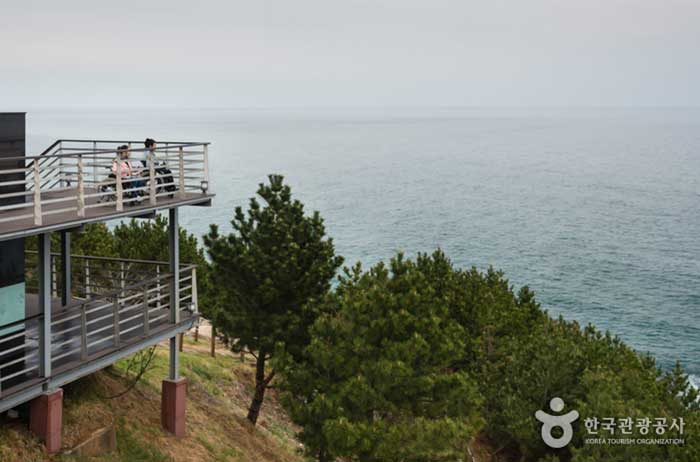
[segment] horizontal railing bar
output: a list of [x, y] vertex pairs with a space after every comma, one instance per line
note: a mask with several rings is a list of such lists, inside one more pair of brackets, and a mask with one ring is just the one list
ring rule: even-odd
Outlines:
[[31, 195], [33, 194], [33, 191], [23, 191], [19, 192], [11, 193], [0, 194], [0, 198], [7, 198]]
[[6, 181], [0, 182], [0, 187], [10, 186], [23, 185], [29, 182], [26, 181], [28, 180], [12, 180], [10, 181]]
[[[112, 340], [114, 337], [113, 333], [112, 335], [105, 337], [90, 343], [87, 343], [87, 348], [89, 348], [100, 343], [104, 342], [108, 340]], [[113, 326], [109, 326], [107, 327], [113, 328]]]
[[78, 325], [73, 326], [60, 331], [54, 332], [52, 332], [52, 335], [59, 336], [77, 329], [81, 327], [82, 326], [78, 324]]
[[[143, 323], [139, 324], [134, 326], [120, 331], [120, 334], [125, 334], [137, 329], [143, 329]], [[139, 317], [142, 317], [142, 315], [139, 315]]]
[[0, 369], [3, 369], [13, 365], [27, 360], [34, 356], [38, 356], [38, 349], [35, 348], [36, 351], [6, 363], [0, 364]]
[[[78, 255], [71, 254], [71, 259], [81, 259], [99, 261], [126, 262], [124, 263], [137, 263], [159, 265], [169, 265], [169, 262], [165, 261], [150, 260], [134, 259], [113, 257], [95, 256], [76, 254]], [[187, 269], [191, 269], [197, 265], [186, 263], [184, 263], [180, 265], [181, 267], [181, 272]], [[52, 252], [51, 257], [59, 257], [62, 255], [58, 252]], [[38, 255], [38, 252], [34, 250], [27, 250], [26, 253]]]
[[72, 207], [54, 210], [46, 211], [41, 214], [43, 215], [52, 215], [56, 214], [70, 212], [79, 210], [78, 209], [77, 205], [76, 207]]
[[[68, 143], [119, 143], [126, 144], [130, 143], [135, 144], [143, 144], [144, 140], [98, 140], [76, 139], [62, 139], [61, 142]], [[159, 147], [156, 148], [157, 150], [172, 149], [181, 145], [208, 145], [212, 143], [208, 142], [180, 141], [158, 141]], [[67, 149], [69, 148], [64, 146], [63, 149]]]
[[[138, 313], [138, 314], [124, 319], [119, 322], [120, 325], [127, 322], [132, 321], [139, 318], [143, 319], [143, 313]], [[122, 333], [126, 332], [124, 330], [120, 330], [121, 334]], [[122, 313], [121, 311], [120, 314]]]
[[0, 175], [12, 174], [19, 173], [24, 173], [27, 171], [27, 167], [22, 167], [24, 168], [10, 169], [4, 169], [0, 170]]
[[108, 329], [112, 329], [114, 328], [113, 324], [110, 323], [109, 325], [103, 327], [87, 333], [87, 336], [91, 336], [99, 333]]
[[79, 351], [80, 351], [81, 347], [80, 346], [75, 348], [68, 350], [60, 355], [54, 356], [52, 356], [52, 361], [56, 361], [70, 355], [74, 354]]
[[127, 312], [132, 311], [135, 309], [142, 309], [143, 307], [143, 301], [141, 301], [141, 302], [127, 306], [119, 310], [119, 313], [122, 314]]
[[[21, 331], [17, 333], [10, 336], [6, 337], [0, 339], [0, 343], [3, 343], [25, 335], [26, 333], [26, 331], [25, 330], [21, 330]], [[0, 329], [0, 330], [4, 330], [2, 329]]]
[[9, 221], [15, 221], [30, 218], [34, 217], [33, 216], [33, 214], [27, 214], [25, 215], [15, 216], [7, 218], [0, 219], [0, 223], [6, 222]]
[[2, 382], [13, 378], [17, 376], [25, 374], [30, 371], [38, 368], [39, 366], [38, 365], [34, 365], [21, 371], [5, 376], [3, 376], [0, 380], [0, 382]]
[[25, 345], [23, 344], [9, 349], [3, 350], [3, 355], [11, 353], [15, 351], [18, 351], [25, 348]]
[[[107, 303], [93, 307], [93, 308], [86, 310], [86, 315], [91, 314], [104, 309], [111, 308], [113, 305], [112, 301]], [[89, 321], [88, 323], [89, 323], [93, 321]]]
[[161, 319], [167, 317], [165, 316], [169, 316], [169, 313], [167, 313], [160, 316], [153, 318], [149, 320], [149, 324], [151, 324]]
[[[111, 153], [116, 154], [119, 152], [118, 148], [108, 149], [81, 148], [75, 147], [64, 147], [61, 153], [56, 153], [49, 155], [39, 155], [17, 156], [2, 158], [5, 160], [24, 160], [45, 159], [67, 157], [74, 157], [92, 155], [107, 154]], [[169, 152], [175, 156], [179, 148], [183, 148], [199, 146], [209, 146], [210, 142], [203, 143], [184, 143], [172, 144], [167, 147], [156, 147], [154, 152], [158, 153]], [[147, 153], [151, 149], [145, 148], [129, 148], [129, 152], [136, 153]], [[115, 141], [113, 143], [127, 143], [129, 142]], [[108, 140], [104, 143], [110, 143]]]
[[[81, 315], [79, 314], [75, 314], [77, 315], [70, 315], [67, 317], [61, 319], [53, 320], [52, 319], [51, 325], [52, 327], [59, 324], [75, 319]], [[65, 313], [60, 313], [63, 314]]]
[[[86, 321], [85, 325], [86, 327], [97, 322], [103, 321], [107, 319], [112, 319], [113, 317], [113, 311], [110, 311], [108, 314], [100, 316], [96, 318], [89, 321]], [[92, 333], [88, 333], [89, 336]]]
[[61, 348], [63, 346], [78, 341], [78, 337], [74, 337], [65, 341], [57, 343], [52, 343], [52, 352], [57, 350]]
[[75, 201], [77, 197], [72, 197], [67, 197], [52, 199], [42, 199], [41, 204], [42, 202], [42, 206], [44, 205], [48, 205], [56, 203], [64, 202], [69, 201]]

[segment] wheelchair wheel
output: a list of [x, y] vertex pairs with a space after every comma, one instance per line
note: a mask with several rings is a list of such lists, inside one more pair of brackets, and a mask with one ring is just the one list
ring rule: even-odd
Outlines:
[[107, 203], [116, 201], [116, 192], [113, 183], [107, 183], [105, 184], [100, 184], [98, 187], [98, 191], [100, 195], [97, 202], [100, 203]]

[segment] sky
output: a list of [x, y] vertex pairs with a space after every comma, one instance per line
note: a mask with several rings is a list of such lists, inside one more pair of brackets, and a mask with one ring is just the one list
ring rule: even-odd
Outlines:
[[252, 107], [427, 106], [700, 106], [700, 0], [287, 0], [174, 0], [101, 2], [65, 0], [58, 1], [2, 0], [0, 7], [0, 110], [25, 110], [38, 107]]

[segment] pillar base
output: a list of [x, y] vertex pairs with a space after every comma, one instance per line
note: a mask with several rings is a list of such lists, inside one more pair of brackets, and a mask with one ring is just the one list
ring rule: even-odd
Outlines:
[[45, 393], [31, 401], [30, 406], [30, 430], [45, 444], [47, 452], [51, 454], [59, 452], [61, 448], [62, 408], [63, 389], [59, 389]]
[[162, 385], [161, 419], [163, 428], [177, 437], [185, 437], [185, 410], [187, 378], [181, 378], [177, 380], [163, 380]]

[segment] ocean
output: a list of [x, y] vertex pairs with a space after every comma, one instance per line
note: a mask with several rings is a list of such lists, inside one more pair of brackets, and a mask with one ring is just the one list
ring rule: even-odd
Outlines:
[[441, 247], [458, 267], [501, 268], [514, 286], [529, 285], [549, 314], [588, 323], [617, 335], [635, 349], [653, 353], [662, 367], [669, 368], [679, 359], [697, 384], [700, 370], [700, 108], [590, 108], [567, 109], [539, 108], [341, 108], [333, 109], [84, 109], [30, 110], [27, 120], [29, 153], [37, 154], [57, 138], [186, 140], [209, 141], [212, 189], [217, 195], [212, 208], [185, 208], [180, 223], [198, 236], [206, 232], [210, 223], [218, 223], [226, 232], [235, 206], [245, 206], [268, 173], [282, 173], [308, 210], [320, 210], [338, 252], [351, 264], [359, 260], [367, 267], [400, 251], [410, 256]]

